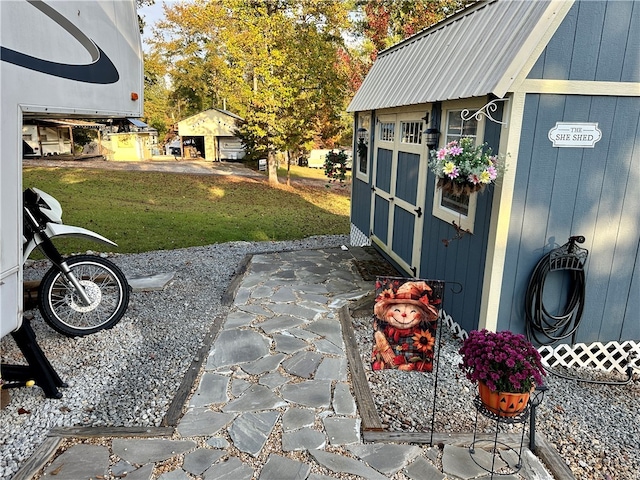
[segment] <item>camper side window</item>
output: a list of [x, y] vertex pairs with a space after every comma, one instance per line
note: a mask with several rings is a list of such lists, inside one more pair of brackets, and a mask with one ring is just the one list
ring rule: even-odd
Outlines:
[[[476, 204], [477, 193], [456, 195], [449, 192], [444, 192], [440, 189], [436, 188], [434, 194], [433, 215], [449, 223], [455, 221], [458, 226], [473, 232]], [[481, 126], [478, 120], [473, 115], [477, 110], [469, 110], [466, 114], [467, 121], [462, 119], [462, 109], [457, 110], [451, 110], [446, 113], [446, 143], [453, 141], [458, 141], [464, 137], [468, 137], [473, 138], [476, 143], [480, 135], [479, 130]]]

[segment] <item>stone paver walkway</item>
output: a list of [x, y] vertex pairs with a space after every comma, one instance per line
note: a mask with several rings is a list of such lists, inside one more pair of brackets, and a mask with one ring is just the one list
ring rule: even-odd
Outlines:
[[[84, 444], [71, 447], [46, 468], [46, 474], [61, 480], [108, 478], [179, 480], [193, 479], [216, 480], [266, 480], [351, 478], [380, 479], [394, 478], [400, 471], [403, 479], [422, 480], [489, 478], [471, 459], [467, 448], [446, 445], [442, 457], [443, 472], [433, 465], [439, 449], [407, 444], [362, 443], [360, 435], [360, 420], [349, 380], [349, 372], [338, 312], [342, 306], [371, 292], [375, 286], [358, 275], [351, 250], [333, 249], [264, 254], [254, 256], [238, 289], [230, 312], [211, 348], [196, 390], [188, 401], [173, 438], [113, 438], [111, 452], [106, 446]], [[550, 478], [527, 450], [523, 470], [530, 479]], [[520, 478], [516, 475], [499, 477], [506, 480]]]

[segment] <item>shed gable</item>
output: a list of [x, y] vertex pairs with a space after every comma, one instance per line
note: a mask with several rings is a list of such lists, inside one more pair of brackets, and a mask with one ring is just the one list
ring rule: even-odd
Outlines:
[[536, 62], [527, 78], [532, 79], [572, 80], [579, 81], [640, 82], [640, 2], [629, 1], [603, 1], [575, 2], [556, 32]]

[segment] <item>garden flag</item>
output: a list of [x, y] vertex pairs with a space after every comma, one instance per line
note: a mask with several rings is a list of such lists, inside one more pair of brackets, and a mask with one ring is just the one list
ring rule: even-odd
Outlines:
[[442, 298], [443, 282], [392, 277], [378, 277], [376, 281], [376, 296], [374, 304], [372, 370], [395, 369], [410, 371], [431, 372], [433, 367], [436, 328]]

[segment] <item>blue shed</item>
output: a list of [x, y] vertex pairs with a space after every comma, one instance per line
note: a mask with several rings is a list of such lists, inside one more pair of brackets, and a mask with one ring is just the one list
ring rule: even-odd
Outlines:
[[[353, 245], [371, 244], [408, 276], [459, 282], [464, 290], [458, 295], [446, 294], [443, 309], [464, 330], [480, 329], [526, 331], [525, 297], [534, 267], [545, 254], [578, 234], [586, 239], [584, 307], [581, 321], [572, 342], [632, 342], [637, 349], [640, 329], [640, 1], [516, 1], [494, 0], [475, 4], [382, 52], [347, 109], [354, 114], [354, 161], [352, 193], [351, 234]], [[462, 136], [469, 136], [507, 157], [507, 170], [499, 183], [483, 192], [454, 197], [437, 189], [435, 175], [428, 169], [429, 149], [425, 141], [427, 129], [440, 132], [435, 148]], [[561, 311], [571, 283], [561, 274], [549, 277], [544, 302]]]

